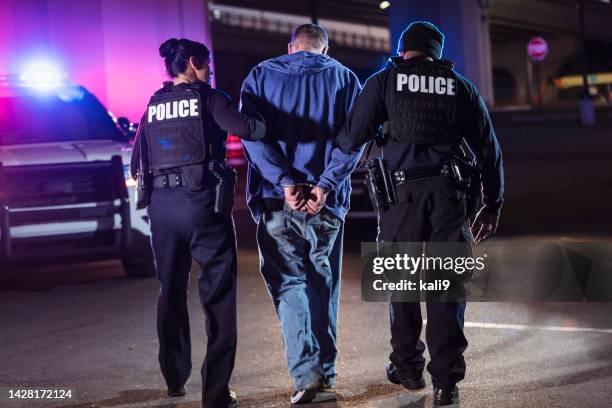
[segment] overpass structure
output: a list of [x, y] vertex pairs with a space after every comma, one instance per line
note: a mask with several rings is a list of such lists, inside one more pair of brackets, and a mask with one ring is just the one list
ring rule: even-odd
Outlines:
[[[295, 26], [315, 18], [329, 30], [331, 41], [330, 54], [354, 70], [362, 80], [384, 66], [388, 57], [395, 53], [398, 36], [409, 22], [421, 19], [431, 20], [446, 33], [445, 55], [456, 62], [458, 69], [474, 82], [489, 105], [535, 105], [539, 102], [548, 103], [577, 99], [580, 91], [581, 51], [587, 52], [592, 92], [601, 101], [610, 101], [612, 76], [612, 5], [609, 0], [391, 0], [389, 7], [383, 10], [379, 0], [132, 0], [2, 0], [0, 4], [0, 74], [17, 74], [26, 63], [43, 57], [58, 61], [72, 79], [93, 91], [115, 114], [137, 120], [150, 94], [166, 77], [157, 50], [161, 42], [170, 37], [187, 37], [206, 43], [213, 51], [217, 84], [236, 98], [242, 81], [250, 69], [262, 60], [285, 53], [290, 34]], [[549, 53], [545, 60], [537, 64], [529, 62], [526, 53], [527, 41], [534, 36], [541, 36], [548, 42]], [[585, 42], [580, 39], [576, 2], [584, 4]]]
[[[320, 1], [315, 13], [319, 22], [329, 30], [331, 42], [331, 54], [355, 70], [362, 79], [383, 66], [388, 56], [395, 53], [400, 32], [413, 20], [428, 20], [437, 24], [446, 35], [445, 56], [456, 62], [457, 68], [474, 82], [489, 105], [536, 105], [540, 103], [554, 103], [567, 99], [576, 100], [581, 88], [571, 81], [562, 83], [575, 85], [565, 87], [553, 79], [580, 74], [582, 69], [580, 53], [583, 49], [575, 0], [392, 0], [390, 6], [383, 11], [378, 0], [341, 0], [332, 2]], [[283, 52], [292, 29], [299, 24], [310, 21], [313, 10], [313, 0], [296, 0], [289, 2], [270, 0], [210, 0], [209, 5], [212, 30], [219, 62], [243, 73], [258, 61]], [[589, 63], [587, 70], [591, 73], [612, 72], [612, 7], [608, 1], [584, 0], [585, 20], [585, 46]], [[531, 62], [527, 55], [527, 44], [530, 38], [540, 36], [547, 40], [549, 52], [545, 60], [538, 63]], [[591, 90], [595, 95], [604, 96], [605, 87]], [[230, 90], [236, 87], [228, 80], [223, 81]]]

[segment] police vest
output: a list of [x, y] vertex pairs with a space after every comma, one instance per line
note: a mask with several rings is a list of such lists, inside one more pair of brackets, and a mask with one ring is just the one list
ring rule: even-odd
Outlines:
[[152, 96], [147, 108], [146, 119], [146, 133], [149, 156], [149, 164], [152, 169], [159, 170], [187, 166], [204, 162], [206, 155], [207, 147], [204, 122], [207, 116], [205, 104], [210, 88], [193, 89], [188, 86], [175, 86], [167, 84]]
[[387, 86], [387, 91], [390, 96], [388, 108], [390, 127], [390, 139], [394, 141], [415, 144], [453, 144], [461, 140], [456, 127], [457, 77], [452, 68], [452, 62], [445, 61], [421, 61], [413, 63], [408, 62], [392, 65]]

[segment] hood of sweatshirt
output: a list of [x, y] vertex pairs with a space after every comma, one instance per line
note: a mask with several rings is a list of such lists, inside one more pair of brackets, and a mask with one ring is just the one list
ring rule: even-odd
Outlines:
[[292, 54], [288, 54], [262, 62], [260, 66], [290, 75], [304, 75], [317, 73], [337, 65], [340, 65], [338, 61], [326, 55], [304, 51], [300, 51]]

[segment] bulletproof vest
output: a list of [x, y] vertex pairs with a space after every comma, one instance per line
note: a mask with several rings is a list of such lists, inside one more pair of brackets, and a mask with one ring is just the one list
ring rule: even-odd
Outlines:
[[206, 159], [207, 143], [205, 132], [206, 109], [205, 105], [210, 88], [204, 87], [197, 88], [186, 86], [174, 86], [170, 83], [166, 83], [163, 88], [156, 92], [151, 98], [147, 109], [146, 132], [150, 166], [154, 170], [182, 167], [201, 163]]
[[440, 61], [421, 61], [413, 62], [405, 61], [395, 64], [391, 64], [386, 91], [387, 95], [390, 126], [390, 132], [389, 136], [392, 141], [415, 144], [456, 144], [460, 137], [456, 129], [457, 77], [452, 68], [452, 62], [446, 60]]

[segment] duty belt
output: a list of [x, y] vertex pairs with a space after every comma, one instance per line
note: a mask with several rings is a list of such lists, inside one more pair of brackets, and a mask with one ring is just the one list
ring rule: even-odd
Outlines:
[[448, 177], [453, 175], [450, 166], [446, 164], [439, 166], [432, 166], [409, 169], [395, 170], [390, 171], [392, 180], [396, 184], [403, 184], [409, 181], [419, 179], [434, 177]]
[[179, 187], [183, 185], [183, 178], [181, 173], [168, 173], [170, 174], [165, 174], [153, 177], [153, 188], [168, 188]]

